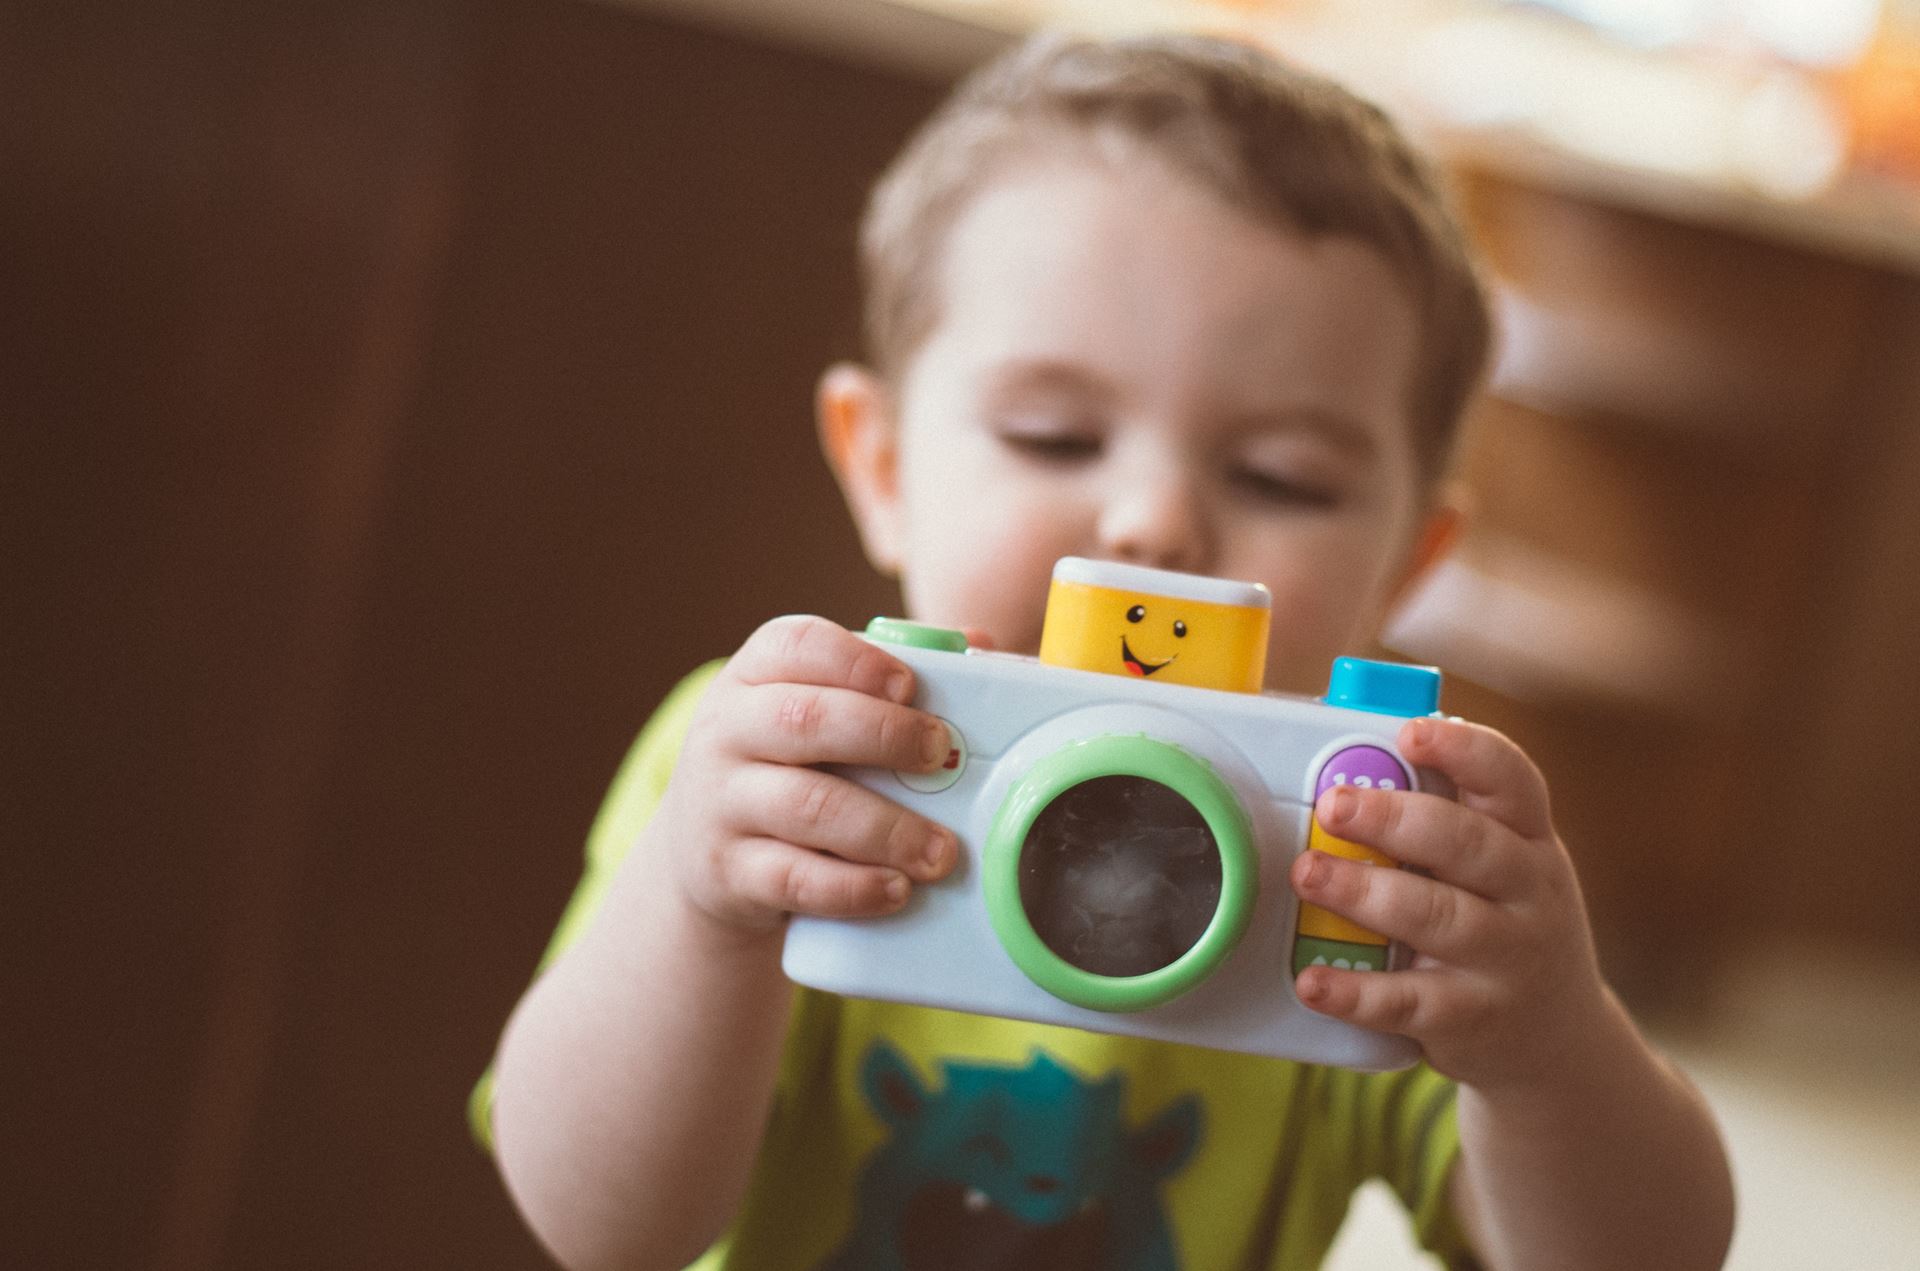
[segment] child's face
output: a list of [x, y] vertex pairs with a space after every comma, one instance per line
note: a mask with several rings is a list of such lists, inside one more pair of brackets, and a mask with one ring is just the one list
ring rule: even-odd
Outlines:
[[1385, 261], [1351, 239], [1312, 240], [1262, 225], [1154, 161], [1143, 159], [1125, 171], [1091, 162], [1019, 168], [979, 195], [952, 227], [939, 280], [939, 317], [890, 399], [877, 384], [843, 368], [822, 384], [822, 430], [876, 565], [900, 571], [909, 615], [924, 622], [985, 630], [1000, 649], [1036, 651], [1053, 561], [1071, 554], [1262, 582], [1274, 599], [1267, 687], [1317, 692], [1335, 655], [1364, 647], [1393, 597], [1442, 539], [1416, 467], [1407, 403], [1418, 337], [1414, 312]]

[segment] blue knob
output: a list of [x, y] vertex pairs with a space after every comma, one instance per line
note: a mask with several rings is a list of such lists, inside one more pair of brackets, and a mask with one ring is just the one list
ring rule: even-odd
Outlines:
[[1330, 705], [1410, 718], [1437, 712], [1442, 678], [1438, 668], [1386, 662], [1352, 657], [1339, 657], [1334, 661], [1324, 701]]

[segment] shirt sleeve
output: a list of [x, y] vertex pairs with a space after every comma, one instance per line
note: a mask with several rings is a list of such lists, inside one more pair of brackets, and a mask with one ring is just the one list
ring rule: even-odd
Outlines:
[[[589, 832], [585, 850], [585, 870], [539, 962], [535, 975], [544, 970], [580, 935], [599, 906], [618, 867], [659, 806], [698, 705], [725, 661], [715, 661], [698, 668], [673, 688], [641, 732], [621, 764]], [[491, 1152], [494, 1071], [491, 1064], [473, 1088], [468, 1103], [469, 1126], [477, 1142]]]

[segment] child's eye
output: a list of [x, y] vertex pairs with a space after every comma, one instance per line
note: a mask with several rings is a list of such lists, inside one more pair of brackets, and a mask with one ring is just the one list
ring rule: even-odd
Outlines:
[[1333, 508], [1340, 502], [1340, 494], [1328, 485], [1253, 468], [1235, 468], [1230, 474], [1230, 481], [1235, 488], [1261, 502], [1277, 505], [1313, 509]]
[[997, 435], [1003, 444], [1025, 455], [1044, 462], [1064, 464], [1080, 462], [1097, 458], [1102, 451], [1102, 440], [1096, 435], [1087, 433], [1044, 431], [1026, 431], [1016, 428], [1001, 429]]

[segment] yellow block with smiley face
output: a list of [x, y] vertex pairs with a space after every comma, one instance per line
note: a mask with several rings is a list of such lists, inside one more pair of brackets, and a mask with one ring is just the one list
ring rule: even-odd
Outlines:
[[1259, 693], [1263, 685], [1272, 600], [1263, 585], [1067, 556], [1055, 563], [1039, 652], [1042, 663], [1236, 692]]

